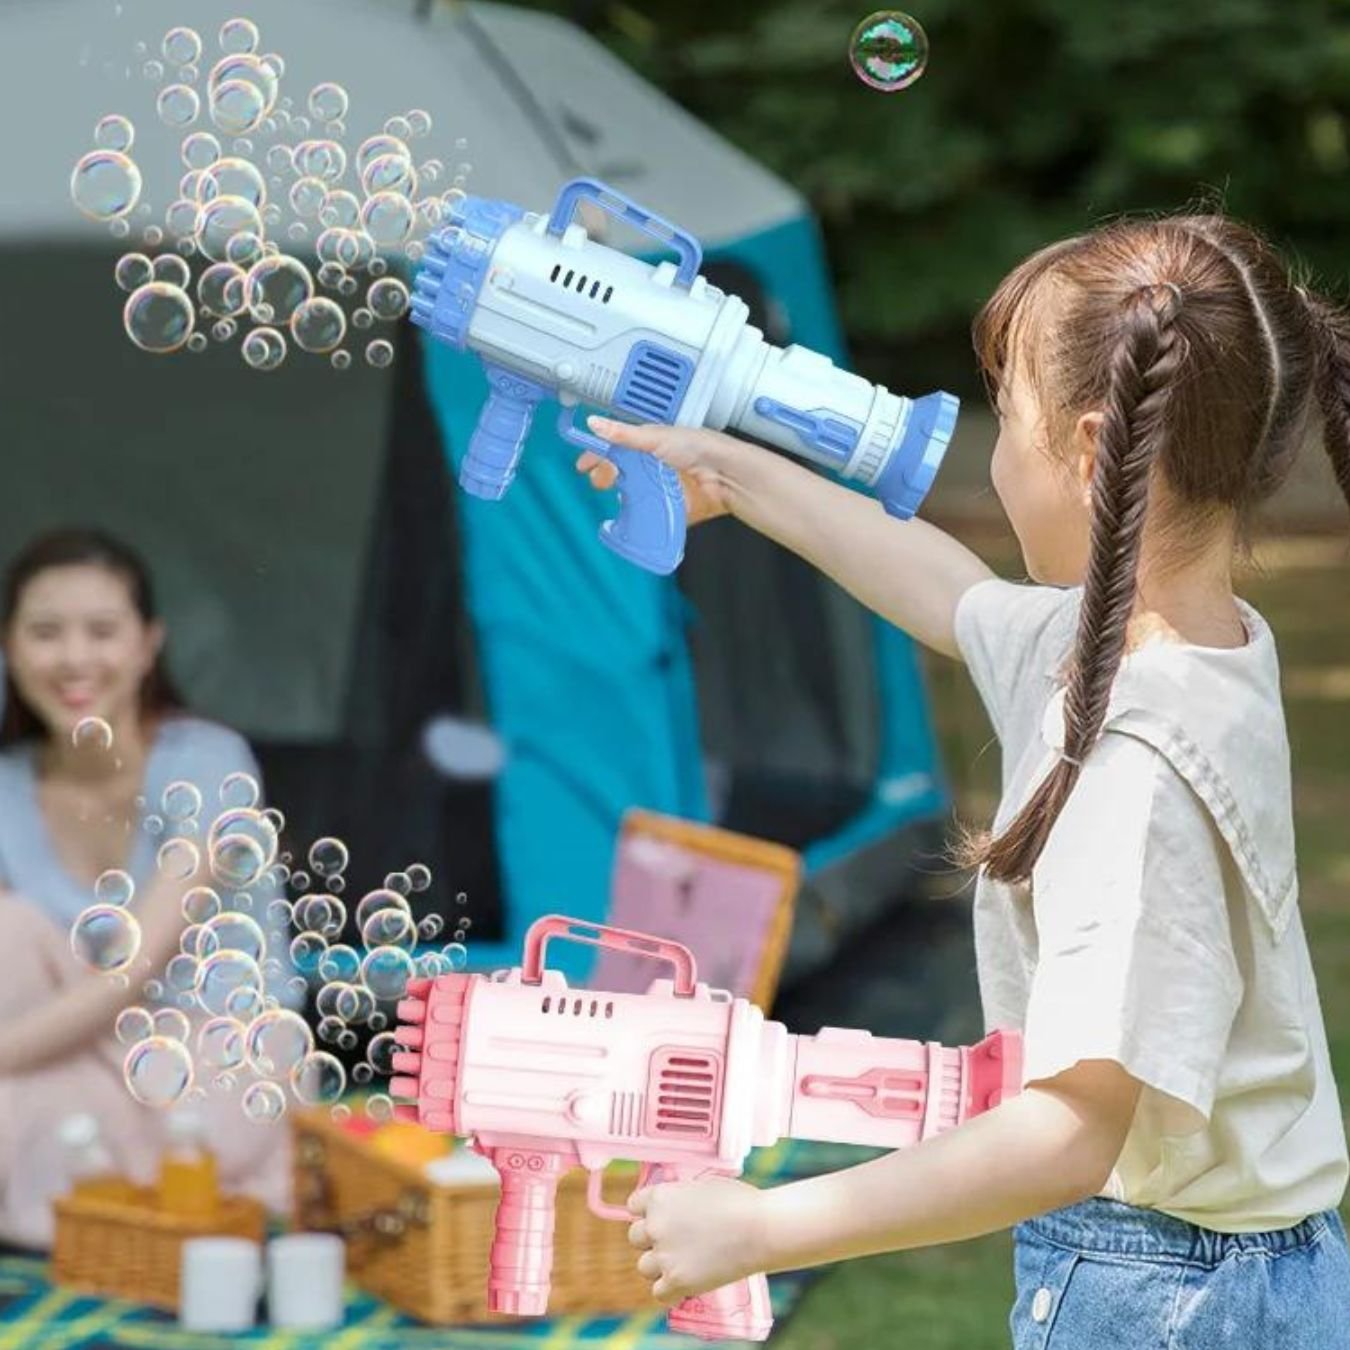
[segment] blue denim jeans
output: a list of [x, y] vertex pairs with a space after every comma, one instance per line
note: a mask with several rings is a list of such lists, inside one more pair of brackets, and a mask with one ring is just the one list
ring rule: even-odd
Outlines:
[[1163, 1214], [1104, 1199], [1093, 1199], [1020, 1224], [1014, 1229], [1016, 1298], [1010, 1319], [1014, 1350], [1291, 1350], [1350, 1350], [1350, 1253], [1343, 1224], [1334, 1211], [1312, 1216], [1292, 1228], [1262, 1233], [1226, 1234], [1204, 1229]]

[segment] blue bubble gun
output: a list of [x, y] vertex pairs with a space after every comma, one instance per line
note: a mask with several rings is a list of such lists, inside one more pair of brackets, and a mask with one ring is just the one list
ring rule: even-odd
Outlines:
[[[601, 526], [601, 541], [625, 559], [660, 575], [674, 571], [683, 557], [686, 521], [679, 475], [653, 457], [610, 444], [576, 424], [576, 405], [587, 404], [628, 420], [729, 430], [775, 446], [867, 486], [893, 516], [906, 520], [918, 509], [937, 472], [957, 419], [958, 398], [938, 391], [913, 401], [836, 367], [827, 357], [797, 345], [779, 348], [748, 322], [748, 305], [699, 276], [703, 252], [695, 237], [592, 178], [566, 183], [547, 217], [499, 200], [467, 197], [432, 237], [414, 280], [411, 320], [439, 340], [480, 354], [491, 389], [459, 472], [460, 487], [480, 498], [500, 499], [511, 484], [536, 407], [547, 395], [558, 397], [560, 437], [609, 459], [618, 470], [619, 514]], [[673, 248], [679, 259], [651, 265], [591, 239], [573, 216], [586, 200]]]

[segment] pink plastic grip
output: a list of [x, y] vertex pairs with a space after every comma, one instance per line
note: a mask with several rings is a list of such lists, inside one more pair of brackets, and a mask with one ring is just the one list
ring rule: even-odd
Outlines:
[[765, 1341], [773, 1327], [772, 1309], [766, 1276], [756, 1274], [734, 1284], [723, 1286], [700, 1296], [684, 1300], [669, 1311], [667, 1319], [670, 1330], [709, 1340], [736, 1340]]
[[547, 1312], [550, 1291], [557, 1183], [568, 1164], [559, 1153], [524, 1148], [500, 1147], [492, 1149], [489, 1156], [501, 1179], [501, 1194], [495, 1220], [495, 1232], [490, 1254], [488, 1305], [493, 1312], [524, 1316], [540, 1316]]
[[681, 997], [692, 997], [696, 981], [695, 957], [688, 948], [674, 941], [607, 925], [585, 923], [557, 914], [538, 919], [527, 932], [521, 970], [522, 983], [539, 984], [542, 978], [544, 948], [551, 937], [563, 937], [580, 943], [618, 950], [669, 962], [675, 967], [674, 993]]

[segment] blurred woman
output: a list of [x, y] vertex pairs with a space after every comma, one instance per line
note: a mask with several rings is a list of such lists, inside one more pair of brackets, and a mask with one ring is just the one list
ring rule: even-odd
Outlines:
[[[119, 1172], [144, 1185], [153, 1178], [164, 1135], [164, 1115], [135, 1102], [123, 1080], [124, 1047], [113, 1034], [118, 1012], [143, 998], [145, 981], [161, 977], [186, 928], [181, 905], [188, 888], [211, 884], [205, 839], [220, 809], [220, 786], [232, 774], [258, 779], [258, 767], [242, 736], [188, 713], [165, 668], [165, 635], [146, 568], [131, 548], [96, 530], [64, 530], [32, 541], [13, 562], [0, 592], [0, 633], [5, 661], [4, 709], [0, 725], [0, 945], [9, 967], [0, 983], [0, 1239], [45, 1247], [52, 1234], [51, 1201], [69, 1182], [58, 1136], [61, 1121], [76, 1112], [94, 1114]], [[252, 1192], [277, 1209], [285, 1204], [284, 1131], [245, 1123], [237, 1098], [218, 1091], [199, 1104], [224, 1187]], [[95, 883], [110, 868], [127, 872], [137, 888], [129, 906], [141, 928], [141, 946], [124, 979], [89, 970], [73, 956], [69, 933], [79, 913], [95, 901]], [[199, 844], [201, 861], [192, 876], [172, 875], [157, 867], [158, 850], [177, 832]], [[165, 819], [163, 804], [171, 784], [179, 801], [198, 791], [204, 804], [194, 820]]]

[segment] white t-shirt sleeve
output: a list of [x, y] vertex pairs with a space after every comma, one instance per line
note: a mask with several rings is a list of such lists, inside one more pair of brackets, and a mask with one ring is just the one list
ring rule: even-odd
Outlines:
[[1015, 720], [1016, 705], [1021, 698], [1043, 702], [1048, 688], [1044, 678], [1071, 634], [1058, 622], [1072, 593], [1064, 589], [987, 578], [969, 587], [960, 597], [953, 615], [954, 638], [997, 733], [1002, 740], [1010, 722]]
[[1243, 987], [1230, 932], [1222, 866], [1224, 844], [1206, 808], [1163, 756], [1140, 739], [1108, 731], [1093, 750], [1032, 874], [1032, 894], [1039, 947], [1025, 1023], [1025, 1082], [1047, 1079], [1086, 1059], [1114, 1060], [1139, 1081], [1189, 1106], [1207, 1121]]

